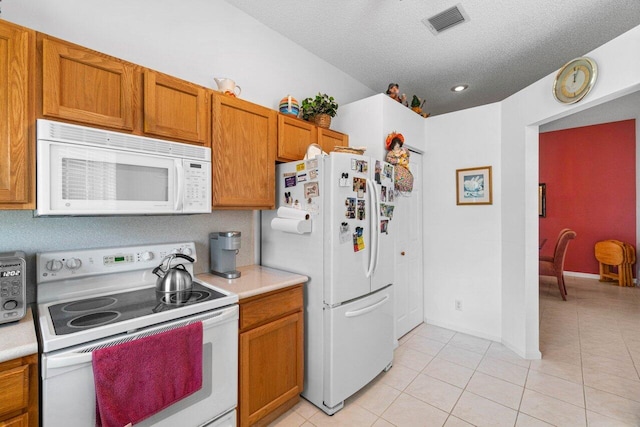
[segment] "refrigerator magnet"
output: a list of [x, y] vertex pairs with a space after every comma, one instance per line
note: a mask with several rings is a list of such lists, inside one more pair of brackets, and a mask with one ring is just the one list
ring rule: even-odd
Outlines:
[[358, 198], [363, 198], [366, 191], [366, 180], [362, 178], [353, 178], [353, 191], [357, 193], [358, 194]]
[[377, 184], [381, 184], [381, 175], [382, 169], [381, 162], [377, 160], [375, 164], [375, 172], [374, 179]]
[[365, 201], [363, 200], [358, 200], [357, 203], [357, 219], [360, 220], [364, 220], [365, 218]]
[[319, 195], [319, 183], [317, 182], [310, 182], [304, 184], [304, 196], [305, 198], [309, 198], [318, 197]]
[[340, 226], [339, 233], [339, 242], [342, 244], [349, 242], [350, 238], [350, 227], [348, 223], [346, 222], [342, 222]]
[[316, 179], [317, 179], [318, 174], [318, 170], [316, 169], [311, 169], [313, 170], [309, 170], [309, 179], [313, 180]]
[[315, 157], [314, 159], [308, 160], [307, 160], [306, 164], [306, 168], [309, 169], [317, 169], [318, 167], [318, 161]]
[[388, 234], [388, 226], [389, 220], [381, 220], [380, 223], [380, 233], [383, 233]]
[[353, 238], [354, 252], [358, 252], [364, 250], [365, 248], [365, 244], [363, 234], [363, 228], [361, 227], [357, 227], [356, 226], [355, 231], [353, 234]]
[[296, 173], [285, 173], [284, 176], [285, 188], [288, 188], [296, 186], [297, 182], [296, 177]]
[[300, 163], [296, 165], [296, 170], [297, 172], [304, 171], [305, 169], [305, 163]]
[[355, 219], [356, 217], [356, 199], [354, 198], [347, 198], [345, 202], [346, 210], [345, 218], [349, 219]]
[[383, 186], [381, 186], [381, 202], [386, 202], [387, 200], [387, 187]]
[[303, 182], [307, 181], [307, 173], [302, 173], [297, 175], [297, 182]]
[[360, 161], [356, 161], [356, 171], [360, 173], [367, 173], [368, 171], [368, 163], [367, 161], [359, 160]]
[[352, 170], [356, 170], [357, 164], [357, 160], [355, 159], [351, 159], [351, 168]]
[[393, 166], [389, 164], [385, 164], [384, 169], [384, 176], [390, 179], [393, 175]]
[[310, 215], [315, 216], [319, 214], [319, 206], [311, 201], [313, 200], [309, 198], [306, 204], [305, 209]]
[[393, 216], [394, 206], [385, 204], [380, 204], [380, 215], [386, 217], [387, 217], [391, 220]]

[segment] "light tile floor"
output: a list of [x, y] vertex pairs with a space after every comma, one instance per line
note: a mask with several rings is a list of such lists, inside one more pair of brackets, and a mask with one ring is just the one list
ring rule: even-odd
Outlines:
[[590, 279], [567, 277], [568, 301], [561, 300], [554, 278], [540, 278], [540, 345], [544, 359], [531, 361], [520, 358], [501, 344], [426, 324], [422, 324], [402, 338], [394, 356], [394, 366], [389, 372], [381, 374], [362, 390], [347, 400], [344, 409], [330, 417], [305, 400], [275, 421], [271, 426], [412, 426], [569, 426], [640, 426], [640, 288], [624, 288]]

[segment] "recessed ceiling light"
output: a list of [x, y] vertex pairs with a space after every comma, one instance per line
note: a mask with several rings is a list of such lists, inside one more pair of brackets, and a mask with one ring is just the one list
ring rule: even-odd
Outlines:
[[450, 90], [454, 92], [461, 92], [467, 89], [468, 87], [469, 86], [465, 84], [463, 85], [457, 85], [451, 88]]

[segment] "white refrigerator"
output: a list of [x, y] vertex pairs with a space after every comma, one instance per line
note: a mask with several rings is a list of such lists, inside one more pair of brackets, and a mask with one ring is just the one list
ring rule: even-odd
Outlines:
[[[305, 288], [305, 384], [302, 396], [328, 414], [332, 414], [344, 407], [344, 400], [362, 388], [380, 373], [391, 368], [394, 349], [392, 285], [394, 276], [393, 249], [393, 211], [395, 206], [393, 190], [393, 166], [366, 156], [343, 153], [333, 153], [311, 159], [277, 165], [277, 206], [302, 210], [301, 215], [291, 215], [282, 209], [262, 212], [262, 238], [261, 255], [262, 265], [307, 275], [310, 279]], [[304, 219], [304, 212], [308, 213], [309, 220]]]

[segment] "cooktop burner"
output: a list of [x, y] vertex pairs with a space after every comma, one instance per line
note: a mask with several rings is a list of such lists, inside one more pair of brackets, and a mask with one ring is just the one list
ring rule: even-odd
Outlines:
[[57, 304], [49, 307], [49, 312], [52, 320], [56, 335], [63, 335], [89, 329], [108, 324], [112, 324], [127, 320], [150, 315], [156, 313], [220, 298], [226, 295], [211, 289], [207, 288], [193, 281], [193, 287], [191, 292], [172, 296], [167, 302], [166, 297], [159, 296], [154, 287], [93, 298]]

